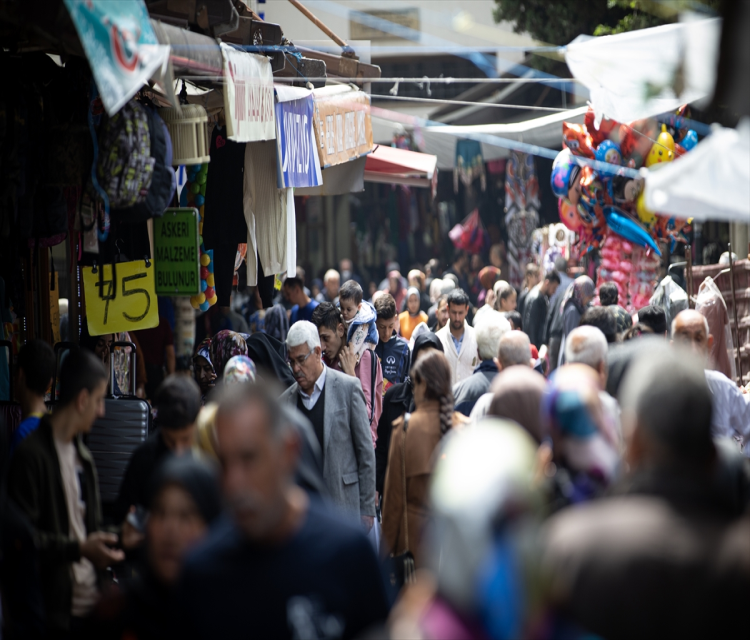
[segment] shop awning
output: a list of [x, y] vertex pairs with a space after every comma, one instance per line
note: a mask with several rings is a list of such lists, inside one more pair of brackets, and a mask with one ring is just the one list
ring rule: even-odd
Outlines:
[[370, 182], [397, 184], [427, 188], [432, 186], [433, 178], [436, 174], [437, 156], [380, 145], [366, 157], [364, 180]]
[[620, 122], [629, 122], [674, 110], [681, 105], [712, 96], [715, 81], [722, 21], [718, 18], [703, 19], [695, 14], [686, 14], [680, 22], [598, 38], [580, 37], [565, 47], [565, 60], [573, 76], [590, 90], [591, 103], [598, 117], [604, 115]]

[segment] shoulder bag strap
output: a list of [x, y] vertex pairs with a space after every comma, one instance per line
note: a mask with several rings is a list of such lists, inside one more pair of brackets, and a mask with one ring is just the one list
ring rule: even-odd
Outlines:
[[[377, 357], [374, 351], [370, 351], [371, 367], [371, 410], [369, 422], [371, 426], [374, 418], [376, 388], [375, 388], [377, 372], [377, 363], [378, 365]], [[380, 392], [382, 393], [382, 389]]]
[[406, 413], [404, 416], [404, 420], [402, 446], [402, 475], [403, 497], [403, 520], [405, 536], [405, 552], [409, 551], [408, 521], [407, 512], [407, 493], [405, 467], [406, 442], [406, 438], [410, 414]]

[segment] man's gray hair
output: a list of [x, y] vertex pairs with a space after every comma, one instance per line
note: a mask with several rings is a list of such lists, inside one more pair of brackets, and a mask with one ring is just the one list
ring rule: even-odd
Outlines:
[[479, 324], [476, 328], [476, 339], [480, 360], [492, 360], [498, 352], [500, 341], [505, 334], [511, 331], [511, 326], [509, 322], [503, 315], [496, 311], [488, 310], [483, 313]]
[[586, 325], [577, 327], [566, 337], [565, 346], [565, 359], [568, 364], [579, 363], [587, 365], [598, 370], [602, 362], [606, 362], [608, 346], [606, 338], [601, 330], [593, 326]]
[[503, 369], [517, 365], [531, 366], [531, 350], [530, 341], [528, 335], [521, 331], [517, 330], [507, 332], [501, 339], [498, 348], [498, 361]]
[[311, 352], [315, 347], [320, 347], [321, 345], [317, 327], [312, 323], [308, 321], [298, 321], [290, 327], [287, 335], [286, 344], [289, 349], [306, 343]]

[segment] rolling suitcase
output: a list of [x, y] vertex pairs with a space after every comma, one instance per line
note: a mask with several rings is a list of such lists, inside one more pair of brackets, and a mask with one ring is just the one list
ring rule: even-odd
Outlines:
[[98, 476], [103, 511], [106, 517], [119, 493], [121, 483], [131, 456], [137, 447], [148, 438], [151, 425], [150, 405], [144, 400], [136, 396], [136, 346], [129, 342], [114, 342], [111, 347], [110, 360], [110, 380], [114, 380], [114, 347], [130, 347], [130, 389], [127, 395], [109, 395], [105, 400], [105, 416], [96, 420], [91, 431], [86, 438], [86, 443], [93, 456]]

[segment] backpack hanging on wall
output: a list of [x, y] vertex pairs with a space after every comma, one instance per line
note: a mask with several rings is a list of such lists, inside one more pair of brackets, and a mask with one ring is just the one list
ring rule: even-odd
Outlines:
[[147, 115], [151, 158], [155, 161], [153, 162], [151, 182], [144, 199], [127, 208], [112, 207], [112, 216], [124, 222], [141, 222], [154, 217], [161, 217], [173, 198], [176, 190], [176, 175], [171, 165], [172, 161], [172, 148], [171, 139], [165, 124], [152, 105], [143, 107]]

